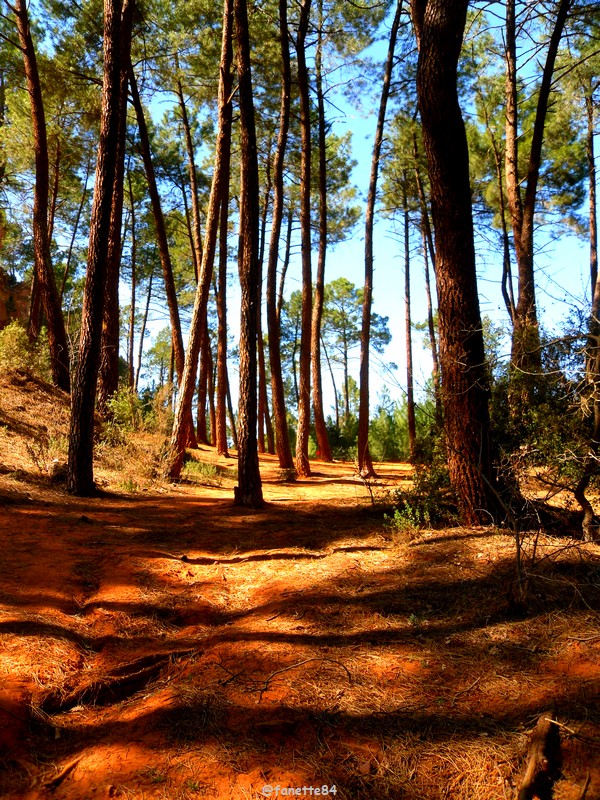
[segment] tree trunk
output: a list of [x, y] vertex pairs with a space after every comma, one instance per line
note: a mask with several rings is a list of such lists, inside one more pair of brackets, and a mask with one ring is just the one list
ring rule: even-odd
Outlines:
[[138, 348], [137, 361], [134, 386], [136, 394], [138, 390], [142, 361], [144, 340], [147, 324], [152, 293], [153, 273], [151, 272], [149, 279], [145, 308], [140, 331], [140, 338]]
[[[272, 145], [272, 139], [270, 136], [268, 144], [268, 150], [266, 158], [266, 183], [260, 221], [259, 248], [259, 275], [258, 279], [259, 291], [259, 302], [257, 308], [257, 340], [258, 394], [258, 453], [263, 453], [269, 449], [268, 434], [270, 423], [268, 414], [267, 382], [262, 319], [262, 295], [263, 269], [266, 240], [266, 231], [272, 186], [270, 165]], [[273, 453], [272, 448], [269, 452]]]
[[[595, 125], [594, 103], [592, 81], [589, 85], [585, 98], [587, 125], [586, 148], [588, 168], [589, 208], [590, 268], [591, 288], [593, 297], [598, 279], [598, 234], [596, 188], [596, 168], [594, 147]], [[593, 312], [597, 317], [600, 308], [595, 307]], [[600, 296], [597, 301], [600, 305]]]
[[171, 441], [167, 473], [171, 479], [178, 479], [183, 465], [187, 434], [187, 419], [190, 415], [198, 365], [198, 359], [203, 338], [207, 333], [206, 329], [207, 321], [206, 309], [213, 269], [219, 223], [219, 213], [226, 190], [224, 179], [228, 176], [229, 142], [228, 124], [231, 118], [225, 107], [232, 101], [230, 95], [226, 95], [227, 82], [223, 77], [230, 72], [232, 57], [232, 0], [225, 0], [223, 18], [222, 50], [221, 55], [219, 93], [218, 130], [215, 157], [215, 162], [206, 223], [205, 245], [202, 252], [201, 265], [192, 318], [189, 341], [179, 393]]
[[213, 447], [215, 443], [216, 414], [215, 393], [215, 371], [212, 350], [209, 338], [209, 346], [208, 350], [209, 358], [209, 369], [207, 375], [208, 412], [209, 414], [209, 432], [208, 441]]
[[192, 206], [193, 234], [193, 240], [195, 255], [195, 262], [198, 266], [202, 263], [203, 253], [201, 230], [199, 191], [194, 149], [191, 133], [191, 130], [181, 80], [179, 78], [177, 86], [177, 93], [181, 115], [188, 159], [188, 166]]
[[37, 297], [46, 317], [53, 382], [66, 393], [70, 392], [69, 354], [63, 316], [51, 259], [48, 208], [49, 186], [49, 161], [45, 113], [35, 50], [30, 28], [26, 0], [17, 0], [16, 4], [10, 7], [15, 16], [23, 59], [27, 88], [30, 98], [31, 122], [35, 154], [35, 177], [33, 219], [34, 259], [35, 279], [32, 294], [31, 331], [35, 333], [36, 323], [40, 318], [39, 306], [33, 299]]
[[51, 243], [53, 237], [60, 182], [61, 151], [60, 140], [61, 139], [57, 138], [56, 145], [56, 150], [53, 168], [53, 176], [48, 219], [48, 239]]
[[104, 70], [101, 123], [88, 255], [88, 261], [83, 302], [79, 358], [73, 389], [69, 444], [67, 487], [70, 492], [82, 496], [88, 496], [94, 493], [93, 466], [93, 447], [94, 413], [97, 377], [100, 358], [100, 345], [109, 239], [111, 232], [112, 196], [117, 165], [117, 144], [119, 133], [121, 98], [121, 58], [131, 44], [131, 22], [135, 0], [104, 0]]
[[118, 390], [119, 376], [119, 336], [120, 330], [119, 286], [122, 245], [121, 235], [124, 194], [125, 151], [126, 143], [127, 101], [128, 70], [130, 40], [121, 43], [124, 50], [121, 55], [120, 72], [120, 88], [119, 127], [117, 143], [116, 164], [112, 197], [111, 228], [108, 244], [107, 269], [106, 277], [97, 399], [97, 406], [100, 414], [107, 414], [107, 400]]
[[556, 57], [564, 28], [573, 0], [560, 0], [554, 25], [549, 43], [539, 92], [528, 164], [525, 194], [523, 199], [519, 173], [516, 17], [514, 0], [506, 0], [506, 161], [505, 165], [508, 202], [512, 223], [518, 272], [518, 292], [514, 318], [511, 360], [513, 375], [512, 405], [515, 412], [531, 399], [535, 376], [541, 372], [541, 351], [535, 292], [534, 257], [534, 219], [545, 125]]
[[310, 377], [311, 355], [312, 282], [311, 267], [311, 131], [309, 82], [305, 48], [310, 14], [311, 0], [300, 0], [300, 18], [296, 41], [298, 81], [300, 101], [301, 149], [300, 184], [300, 211], [302, 278], [302, 315], [300, 353], [298, 417], [295, 462], [297, 474], [301, 477], [307, 477], [311, 475], [308, 451], [310, 424]]
[[229, 380], [227, 380], [227, 412], [229, 420], [232, 437], [233, 445], [236, 450], [240, 449], [238, 446], [239, 444], [237, 430], [237, 423], [235, 417], [231, 395]]
[[272, 219], [266, 282], [266, 309], [269, 344], [269, 359], [271, 374], [271, 385], [273, 412], [273, 422], [278, 460], [281, 470], [290, 470], [295, 468], [289, 440], [280, 350], [280, 306], [277, 300], [277, 268], [279, 256], [279, 247], [283, 217], [284, 186], [283, 173], [289, 126], [291, 81], [291, 69], [288, 39], [289, 35], [287, 20], [287, 0], [279, 0], [279, 26], [282, 69], [280, 110], [278, 139], [273, 164], [273, 184], [274, 190]]
[[426, 239], [426, 234], [422, 225], [424, 266], [428, 329], [430, 340], [432, 359], [432, 378], [435, 407], [435, 416], [436, 424], [440, 430], [443, 423], [443, 409], [441, 396], [440, 375], [437, 341], [434, 319], [428, 253], [428, 245]]
[[293, 209], [290, 205], [288, 209], [287, 220], [286, 241], [285, 246], [284, 257], [281, 271], [277, 296], [277, 320], [280, 321], [281, 317], [281, 312], [284, 301], [284, 293], [285, 281], [291, 257], [291, 245], [293, 229], [293, 224], [294, 216]]
[[413, 135], [413, 150], [415, 166], [415, 175], [421, 214], [421, 227], [423, 242], [423, 251], [426, 295], [428, 315], [428, 329], [430, 340], [432, 359], [432, 378], [434, 395], [436, 424], [440, 429], [443, 422], [443, 411], [441, 395], [439, 362], [438, 355], [437, 338], [434, 321], [428, 253], [435, 276], [436, 259], [434, 243], [429, 216], [428, 206], [419, 165], [419, 152], [416, 131]]
[[314, 291], [311, 326], [311, 366], [314, 422], [318, 456], [322, 461], [331, 462], [333, 459], [326, 426], [323, 402], [320, 343], [321, 339], [321, 326], [323, 310], [328, 227], [327, 220], [327, 166], [325, 102], [323, 87], [323, 0], [319, 0], [318, 7], [319, 22], [318, 23], [315, 62], [315, 75], [318, 117], [318, 144], [319, 166], [318, 182], [319, 190], [319, 237], [317, 271]]
[[496, 508], [491, 453], [488, 380], [485, 362], [482, 328], [477, 291], [468, 148], [466, 134], [458, 99], [457, 84], [457, 67], [466, 20], [468, 0], [414, 0], [412, 11], [419, 47], [417, 87], [432, 196], [432, 213], [435, 233], [441, 370], [449, 471], [452, 485], [457, 494], [461, 516], [466, 524], [489, 522]]
[[160, 195], [158, 191], [147, 126], [135, 75], [132, 65], [128, 68], [132, 102], [136, 115], [140, 140], [140, 145], [156, 233], [159, 256], [161, 264], [169, 314], [173, 345], [175, 352], [176, 369], [179, 381], [182, 377], [185, 355], [177, 298], [166, 230]]
[[[229, 194], [229, 181], [230, 159], [228, 158], [224, 167], [224, 185], [220, 213], [220, 232], [218, 282], [218, 290], [216, 294], [216, 304], [218, 321], [217, 332], [217, 358], [215, 428], [214, 443], [219, 455], [228, 456], [227, 425], [227, 390], [228, 386], [227, 367], [227, 303], [226, 299], [227, 283], [228, 238]], [[226, 91], [230, 97], [232, 79], [230, 73], [223, 78], [229, 81]], [[230, 135], [232, 110], [230, 104], [226, 109], [229, 114], [229, 124], [227, 128]]]
[[588, 174], [590, 257], [590, 271], [592, 290], [592, 305], [589, 322], [588, 349], [586, 355], [587, 367], [586, 376], [592, 392], [593, 424], [588, 452], [585, 459], [582, 474], [574, 493], [583, 511], [582, 529], [584, 540], [592, 541], [598, 538], [594, 509], [586, 495], [591, 479], [597, 475], [600, 450], [600, 283], [598, 279], [598, 259], [596, 189], [596, 175], [594, 145], [594, 109], [593, 90], [591, 84], [585, 98], [587, 115], [587, 150]]
[[240, 380], [238, 414], [238, 485], [235, 489], [235, 501], [237, 505], [258, 508], [264, 505], [259, 465], [256, 430], [257, 420], [257, 363], [256, 348], [257, 326], [257, 309], [260, 299], [258, 244], [259, 224], [259, 183], [257, 149], [252, 86], [248, 17], [246, 0], [234, 0], [237, 41], [237, 61], [239, 89], [241, 151], [240, 232], [238, 258], [241, 292], [240, 349]]
[[374, 217], [377, 192], [379, 166], [387, 105], [390, 89], [394, 58], [395, 47], [402, 9], [402, 0], [398, 0], [389, 40], [372, 157], [365, 223], [365, 277], [362, 314], [359, 394], [358, 449], [358, 461], [359, 473], [370, 478], [375, 475], [368, 443], [369, 421], [370, 416], [369, 363], [371, 316], [374, 256], [373, 250]]
[[212, 371], [212, 357], [209, 334], [205, 328], [203, 339], [200, 350], [200, 364], [198, 377], [197, 398], [197, 412], [196, 435], [198, 444], [207, 445], [209, 444], [207, 424], [207, 403], [209, 383], [209, 375]]
[[494, 157], [494, 162], [500, 207], [500, 214], [502, 229], [503, 257], [503, 268], [501, 284], [501, 291], [510, 320], [514, 325], [516, 313], [516, 309], [512, 281], [512, 269], [510, 247], [510, 240], [507, 221], [507, 208], [504, 185], [504, 176], [502, 166], [502, 158], [500, 149], [490, 123], [485, 102], [481, 102], [484, 110], [486, 127]]
[[[409, 451], [409, 459], [411, 463], [415, 462], [417, 453], [416, 430], [413, 365], [411, 310], [410, 279], [410, 256], [409, 217], [407, 193], [404, 187], [403, 196], [404, 234], [405, 266], [405, 328], [407, 375], [407, 420]], [[405, 184], [406, 188], [406, 175], [404, 175]]]
[[128, 170], [128, 183], [131, 212], [131, 295], [129, 327], [128, 364], [128, 383], [130, 388], [133, 389], [135, 380], [134, 369], [134, 351], [135, 329], [136, 293], [137, 286], [136, 281], [136, 262], [137, 252], [136, 225], [135, 204], [131, 180], [131, 174]]
[[[132, 101], [136, 116], [140, 138], [140, 146], [151, 204], [163, 277], [164, 287], [168, 305], [176, 372], [179, 385], [182, 380], [185, 358], [185, 353], [177, 297], [165, 223], [160, 195], [158, 189], [152, 156], [148, 131], [142, 104], [133, 67], [130, 61], [129, 66], [129, 79]], [[196, 446], [191, 408], [187, 422], [187, 446]]]
[[63, 275], [59, 295], [61, 304], [70, 271], [70, 267], [77, 234], [79, 229], [79, 225], [88, 192], [88, 184], [91, 167], [89, 160], [86, 169], [86, 173], [84, 186], [75, 221], [69, 245], [65, 267]]
[[328, 368], [332, 385], [334, 396], [335, 427], [338, 432], [340, 429], [340, 420], [339, 403], [337, 387], [333, 370], [330, 358], [324, 343], [322, 340], [323, 351]]

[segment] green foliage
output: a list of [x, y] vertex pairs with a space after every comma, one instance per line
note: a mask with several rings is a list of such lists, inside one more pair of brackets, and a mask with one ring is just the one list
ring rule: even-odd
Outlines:
[[141, 399], [144, 411], [144, 427], [149, 431], [154, 432], [158, 432], [165, 436], [170, 436], [173, 427], [174, 415], [172, 400], [173, 396], [173, 388], [172, 384], [166, 384], [153, 390], [147, 387], [141, 394]]
[[138, 431], [143, 427], [144, 419], [144, 404], [136, 392], [129, 387], [120, 387], [118, 391], [108, 400], [107, 405], [108, 410], [112, 423], [127, 431]]
[[409, 456], [407, 409], [406, 402], [399, 403], [391, 400], [389, 390], [385, 389], [382, 394], [369, 428], [369, 445], [372, 458], [376, 461], [406, 461]]
[[334, 458], [346, 460], [356, 460], [357, 454], [358, 417], [351, 413], [338, 424], [330, 417], [327, 418], [326, 425], [330, 444]]
[[392, 515], [385, 515], [386, 523], [391, 529], [404, 532], [409, 532], [424, 528], [456, 524], [458, 518], [456, 501], [451, 489], [445, 457], [442, 448], [438, 446], [433, 463], [418, 466], [414, 474], [411, 487], [407, 489], [400, 488], [391, 493], [391, 499], [394, 509]]
[[509, 462], [520, 472], [541, 466], [550, 467], [556, 478], [571, 482], [579, 477], [580, 465], [589, 443], [589, 413], [587, 392], [584, 379], [585, 365], [585, 349], [582, 345], [583, 338], [570, 329], [568, 335], [558, 338], [551, 338], [542, 333], [543, 372], [536, 379], [533, 393], [528, 404], [521, 405], [517, 414], [514, 400], [529, 377], [512, 374], [508, 366], [498, 370], [492, 382], [490, 411], [500, 459], [504, 464]]
[[236, 480], [237, 476], [237, 468], [227, 468], [211, 463], [201, 461], [193, 457], [186, 456], [182, 472], [182, 479], [202, 485], [211, 486], [222, 486], [223, 479], [230, 480]]
[[31, 342], [25, 329], [19, 321], [13, 321], [0, 331], [0, 369], [4, 370], [17, 369], [28, 371], [45, 380], [51, 381], [51, 370], [46, 330], [42, 331], [37, 341]]
[[[408, 436], [407, 401], [392, 401], [389, 390], [385, 389], [381, 393], [379, 403], [375, 410], [375, 414], [370, 423], [369, 434], [369, 444], [372, 456], [375, 461], [408, 461], [410, 454]], [[431, 385], [427, 384], [425, 396], [416, 403], [415, 410], [417, 441], [417, 458], [420, 463], [427, 464], [433, 461], [440, 442], [440, 432], [435, 421], [435, 404]]]

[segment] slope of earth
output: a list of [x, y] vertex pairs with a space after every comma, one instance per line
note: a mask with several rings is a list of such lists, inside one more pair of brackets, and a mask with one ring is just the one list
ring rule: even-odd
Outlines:
[[[555, 712], [563, 740], [563, 775], [556, 785], [556, 800], [600, 799], [600, 547], [531, 533], [525, 540], [524, 562], [529, 582], [527, 608], [514, 603], [514, 542], [501, 530], [455, 528], [408, 535], [386, 526], [376, 501], [411, 475], [406, 465], [382, 465], [379, 486], [364, 486], [350, 464], [314, 464], [315, 477], [291, 484], [282, 481], [274, 458], [261, 457], [267, 507], [257, 512], [234, 507], [227, 477], [210, 486], [156, 484], [132, 495], [116, 490], [119, 478], [106, 477], [110, 494], [89, 501], [69, 497], [38, 470], [25, 468], [27, 426], [59, 424], [65, 401], [25, 382], [21, 402], [12, 383], [9, 402], [0, 391], [1, 435], [14, 443], [0, 452], [4, 469], [0, 479], [0, 795], [8, 800], [84, 800], [109, 797], [174, 800], [205, 797], [248, 798], [298, 796], [488, 800], [515, 798], [535, 719], [546, 710]], [[232, 460], [218, 459], [205, 447], [200, 454], [217, 475], [231, 469]], [[33, 402], [54, 404], [54, 414], [32, 409]]]

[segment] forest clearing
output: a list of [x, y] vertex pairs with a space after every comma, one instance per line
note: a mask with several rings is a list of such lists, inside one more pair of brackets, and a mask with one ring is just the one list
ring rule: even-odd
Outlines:
[[92, 499], [71, 497], [47, 474], [56, 444], [67, 431], [68, 399], [57, 390], [18, 371], [0, 382], [0, 576], [0, 796], [8, 800], [111, 798], [259, 798], [264, 787], [336, 787], [336, 798], [500, 799], [516, 797], [535, 720], [546, 710], [554, 711], [562, 731], [563, 777], [555, 785], [556, 800], [600, 798], [600, 655], [599, 600], [600, 546], [569, 537], [568, 512], [557, 510], [556, 527], [543, 535], [534, 530], [524, 533], [523, 556], [530, 584], [526, 609], [511, 601], [515, 577], [515, 543], [509, 531], [481, 526], [402, 532], [384, 521], [385, 493], [411, 480], [409, 464], [383, 464], [370, 492], [352, 463], [313, 463], [313, 478], [283, 482], [274, 456], [260, 456], [266, 507], [255, 511], [232, 505], [235, 459], [217, 457], [213, 448], [201, 448], [196, 457], [213, 466], [197, 483], [166, 484], [152, 478], [149, 437], [97, 449], [103, 495]]

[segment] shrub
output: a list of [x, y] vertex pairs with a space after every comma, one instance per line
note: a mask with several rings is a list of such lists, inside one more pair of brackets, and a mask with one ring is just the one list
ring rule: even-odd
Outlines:
[[411, 531], [423, 528], [455, 524], [457, 520], [457, 509], [456, 500], [452, 491], [447, 466], [439, 448], [432, 464], [421, 465], [416, 469], [411, 487], [407, 489], [400, 488], [391, 493], [391, 498], [394, 509], [393, 514], [385, 517], [387, 525], [395, 530]]
[[136, 392], [129, 387], [120, 387], [117, 391], [107, 402], [108, 409], [111, 420], [114, 424], [127, 430], [134, 431], [141, 430], [143, 423], [143, 404]]
[[18, 321], [12, 321], [0, 331], [0, 370], [24, 370], [30, 372], [47, 381], [51, 381], [51, 369], [46, 330], [42, 330], [37, 340], [32, 342], [22, 324]]

